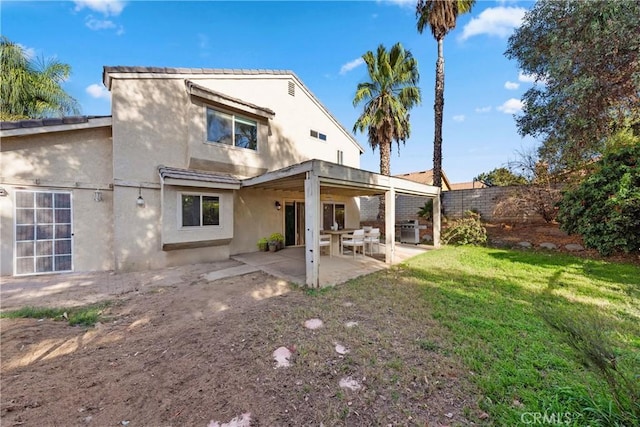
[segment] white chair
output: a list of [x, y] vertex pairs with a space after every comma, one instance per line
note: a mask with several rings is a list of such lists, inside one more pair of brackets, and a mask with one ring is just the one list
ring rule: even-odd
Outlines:
[[330, 258], [332, 256], [331, 239], [332, 236], [327, 234], [323, 234], [319, 235], [319, 242], [320, 250], [321, 252], [323, 247], [328, 247], [329, 249], [329, 254]]
[[380, 240], [380, 228], [372, 228], [370, 232], [366, 234], [364, 239], [365, 247], [365, 254], [367, 245], [369, 246], [370, 255], [373, 255], [373, 245], [377, 245], [377, 253], [379, 252]]
[[363, 256], [364, 256], [364, 229], [359, 229], [361, 230], [356, 230], [351, 234], [341, 236], [341, 255], [344, 251], [344, 246], [348, 246], [352, 248], [353, 255], [355, 259], [355, 257], [358, 247], [361, 247]]

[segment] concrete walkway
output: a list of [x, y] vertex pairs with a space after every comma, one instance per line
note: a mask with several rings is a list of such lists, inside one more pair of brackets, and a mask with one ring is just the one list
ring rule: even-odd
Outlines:
[[[275, 252], [255, 252], [233, 256], [231, 260], [209, 263], [188, 265], [140, 272], [105, 272], [50, 274], [37, 276], [9, 277], [0, 277], [0, 311], [27, 306], [73, 306], [90, 304], [128, 293], [142, 292], [148, 287], [176, 287], [204, 279], [210, 282], [260, 271], [296, 284], [304, 285], [306, 281], [304, 247], [294, 247]], [[329, 256], [324, 254], [320, 259], [320, 283], [323, 287], [339, 284], [360, 276], [384, 269], [388, 267], [384, 262], [384, 245], [381, 245], [380, 253], [373, 257], [359, 255], [354, 258], [351, 254]], [[401, 262], [406, 259], [424, 252], [427, 248], [408, 245], [396, 245], [396, 261]]]

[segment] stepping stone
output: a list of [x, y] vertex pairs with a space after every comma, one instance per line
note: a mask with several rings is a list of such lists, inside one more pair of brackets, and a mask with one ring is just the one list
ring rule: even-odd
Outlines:
[[363, 387], [362, 386], [358, 381], [354, 379], [349, 376], [350, 377], [345, 377], [340, 380], [339, 385], [341, 388], [348, 389], [352, 391], [356, 391], [361, 389]]
[[314, 319], [310, 319], [306, 321], [305, 320], [304, 326], [308, 329], [314, 330], [319, 328], [323, 326], [323, 324], [322, 320], [315, 318]]
[[532, 246], [532, 244], [531, 243], [526, 241], [521, 241], [523, 242], [519, 242], [518, 245], [519, 246], [523, 248], [531, 248]]
[[273, 352], [273, 357], [276, 362], [276, 368], [285, 367], [289, 367], [290, 363], [289, 359], [292, 354], [288, 348], [283, 346], [284, 347], [280, 347]]
[[345, 327], [350, 328], [354, 327], [358, 325], [358, 322], [356, 321], [349, 321], [345, 323]]
[[567, 249], [569, 251], [583, 251], [584, 249], [584, 247], [578, 244], [567, 244], [566, 246], [565, 244], [565, 249]]
[[345, 347], [341, 345], [336, 343], [335, 346], [335, 350], [338, 354], [343, 355], [349, 352], [349, 350], [345, 348]]
[[354, 306], [354, 303], [352, 302], [347, 302], [343, 303], [343, 306], [346, 307], [350, 307]]
[[240, 416], [234, 418], [227, 423], [221, 423], [211, 420], [207, 427], [250, 427], [251, 423], [251, 413], [245, 413]]
[[557, 249], [557, 245], [556, 245], [553, 243], [547, 242], [543, 242], [545, 243], [541, 243], [540, 246], [541, 248], [548, 249], [552, 250]]

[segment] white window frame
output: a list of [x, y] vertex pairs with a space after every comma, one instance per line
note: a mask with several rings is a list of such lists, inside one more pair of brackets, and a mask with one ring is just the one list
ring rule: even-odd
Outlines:
[[333, 201], [329, 201], [325, 202], [322, 202], [322, 210], [321, 214], [322, 220], [322, 225], [324, 228], [324, 209], [325, 205], [333, 205], [333, 213], [332, 224], [329, 225], [333, 226], [333, 222], [336, 222], [335, 217], [335, 205], [340, 205], [344, 206], [344, 221], [343, 228], [346, 228], [347, 218], [347, 205], [345, 202]]
[[[188, 192], [177, 192], [177, 228], [180, 230], [194, 230], [218, 228], [222, 228], [223, 220], [223, 199], [220, 193], [189, 192]], [[201, 225], [197, 226], [183, 226], [183, 214], [182, 197], [183, 195], [188, 196], [200, 196], [200, 221]], [[202, 196], [207, 197], [218, 197], [219, 209], [218, 225], [202, 225]]]
[[[236, 114], [230, 111], [206, 105], [204, 113], [205, 127], [205, 143], [209, 145], [230, 147], [235, 149], [248, 150], [251, 152], [259, 152], [260, 146], [260, 123], [256, 120], [249, 117]], [[233, 141], [232, 146], [214, 141], [210, 141], [208, 138], [208, 111], [210, 110], [219, 114], [228, 116], [231, 118], [232, 126], [231, 133]], [[236, 123], [236, 119], [242, 121], [255, 123], [256, 129], [256, 149], [236, 145], [235, 133]]]
[[[55, 200], [55, 194], [68, 194], [70, 206], [70, 235], [69, 239], [71, 247], [71, 265], [69, 270], [55, 270], [55, 249], [52, 255], [53, 259], [53, 271], [37, 272], [36, 264], [38, 256], [34, 251], [34, 272], [17, 274], [18, 260], [18, 242], [17, 238], [18, 234], [17, 228], [18, 226], [17, 222], [18, 212], [17, 200], [14, 200], [14, 212], [13, 261], [13, 272], [14, 276], [29, 276], [49, 274], [62, 274], [74, 271], [74, 263], [75, 253], [74, 242], [73, 199], [73, 193], [69, 191], [43, 190], [17, 190], [14, 194], [17, 199], [17, 192], [24, 193], [30, 193], [33, 195], [40, 193], [52, 194]], [[54, 238], [45, 240], [51, 240], [55, 247], [55, 233]], [[34, 206], [34, 215], [37, 215], [37, 207]], [[34, 246], [38, 240], [34, 237]], [[53, 225], [57, 224], [54, 219]], [[53, 206], [54, 212], [55, 216], [55, 206]]]

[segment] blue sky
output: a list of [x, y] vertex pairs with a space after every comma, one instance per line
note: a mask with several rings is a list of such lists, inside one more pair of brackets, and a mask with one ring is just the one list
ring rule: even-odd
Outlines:
[[[434, 79], [437, 45], [430, 32], [417, 33], [414, 1], [334, 1], [288, 2], [204, 1], [187, 2], [98, 0], [51, 2], [4, 1], [0, 3], [1, 34], [22, 45], [32, 56], [53, 57], [72, 66], [73, 73], [64, 88], [81, 103], [83, 115], [110, 115], [110, 96], [102, 84], [102, 66], [122, 65], [190, 67], [292, 69], [348, 130], [361, 112], [351, 104], [357, 84], [367, 79], [367, 73], [359, 58], [382, 43], [388, 47], [399, 41], [418, 59], [423, 103], [411, 112], [412, 137], [398, 151], [394, 145], [391, 162], [392, 174], [432, 169]], [[444, 43], [446, 84], [443, 135], [443, 169], [452, 182], [470, 181], [474, 176], [505, 164], [516, 156], [514, 152], [535, 146], [535, 141], [518, 136], [513, 115], [521, 111], [520, 97], [532, 84], [531, 79], [519, 72], [516, 62], [504, 58], [508, 37], [520, 23], [525, 12], [534, 2], [498, 1], [478, 1], [471, 13], [460, 17], [456, 29], [447, 36]], [[359, 134], [355, 137], [367, 150], [361, 157], [361, 168], [379, 171], [379, 156], [368, 147], [366, 135]]]

